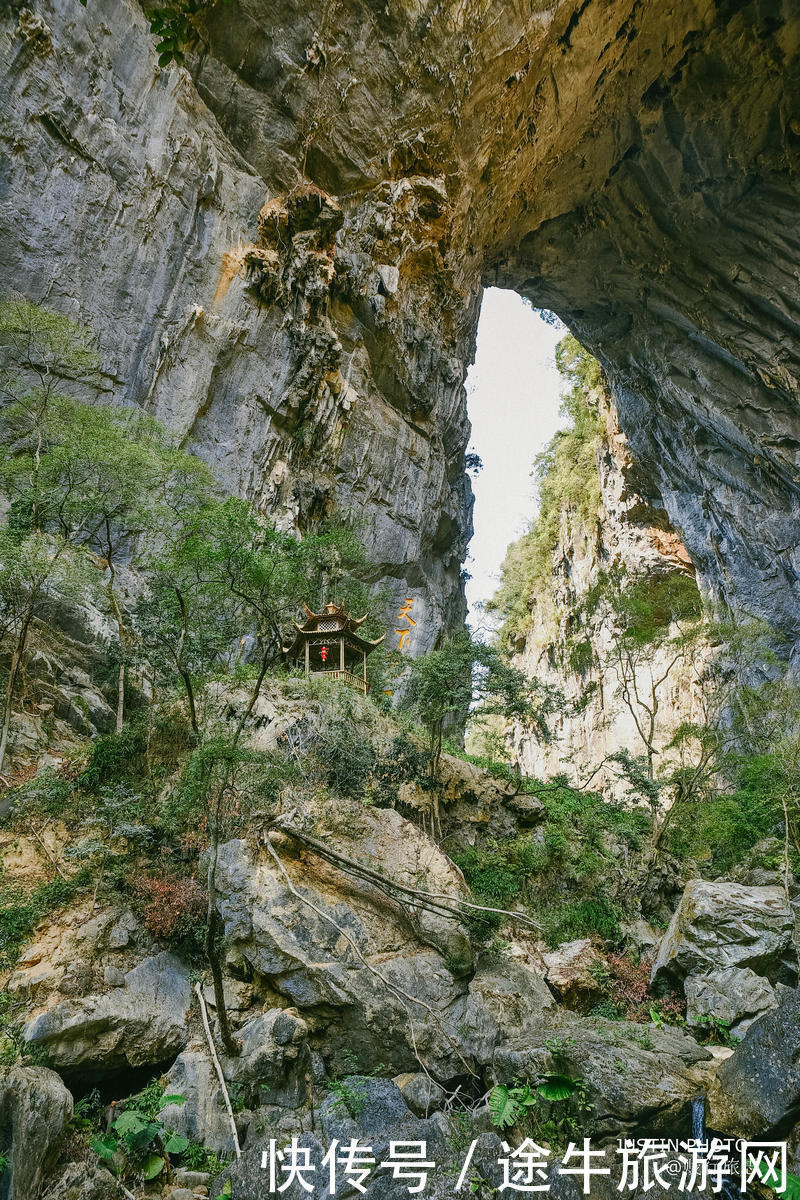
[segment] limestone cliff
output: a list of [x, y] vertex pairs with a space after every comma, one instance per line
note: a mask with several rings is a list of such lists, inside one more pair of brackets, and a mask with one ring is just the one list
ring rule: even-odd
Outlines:
[[713, 592], [798, 636], [798, 356], [798, 23], [790, 1], [682, 0], [666, 8], [630, 0], [370, 4], [367, 0], [239, 0], [205, 9], [206, 47], [182, 68], [160, 69], [146, 18], [131, 0], [46, 0], [30, 9], [7, 4], [2, 19], [2, 270], [6, 283], [92, 323], [101, 337], [109, 392], [161, 415], [217, 468], [227, 486], [302, 528], [330, 509], [358, 510], [370, 537], [376, 577], [421, 614], [409, 648], [415, 653], [464, 612], [459, 571], [469, 527], [469, 489], [461, 468], [468, 431], [462, 382], [472, 351], [482, 284], [511, 286], [563, 318], [607, 368], [621, 423], [704, 581]]
[[695, 570], [683, 543], [671, 525], [657, 491], [632, 456], [606, 392], [598, 392], [602, 431], [594, 450], [600, 501], [589, 522], [570, 521], [565, 509], [560, 513], [557, 543], [552, 552], [552, 574], [545, 587], [529, 597], [530, 622], [516, 643], [515, 662], [530, 676], [553, 685], [568, 701], [553, 720], [553, 740], [546, 744], [523, 728], [515, 731], [512, 750], [524, 773], [542, 778], [563, 771], [578, 785], [590, 777], [625, 794], [616, 770], [597, 769], [609, 755], [622, 749], [637, 757], [646, 753], [644, 725], [654, 698], [657, 708], [653, 731], [659, 772], [672, 756], [666, 748], [680, 722], [704, 720], [703, 669], [713, 651], [702, 636], [680, 657], [673, 642], [680, 629], [675, 621], [655, 643], [621, 661], [618, 632], [606, 606], [591, 600], [613, 574], [656, 587], [676, 577], [694, 581]]

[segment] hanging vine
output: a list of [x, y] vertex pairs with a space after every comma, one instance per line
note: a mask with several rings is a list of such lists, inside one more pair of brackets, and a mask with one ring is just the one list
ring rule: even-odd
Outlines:
[[178, 3], [148, 10], [147, 14], [150, 20], [150, 31], [159, 38], [157, 48], [159, 66], [165, 67], [173, 63], [180, 65], [184, 64], [186, 53], [205, 53], [209, 47], [205, 22], [208, 13], [221, 3], [227, 4], [228, 0], [179, 0]]

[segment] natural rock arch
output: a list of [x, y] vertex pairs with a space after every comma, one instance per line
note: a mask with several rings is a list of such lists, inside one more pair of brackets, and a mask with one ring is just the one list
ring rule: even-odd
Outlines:
[[[113, 355], [110, 386], [161, 414], [216, 464], [228, 486], [302, 524], [332, 505], [366, 512], [378, 576], [418, 601], [420, 650], [461, 610], [459, 571], [469, 524], [470, 495], [462, 470], [467, 431], [462, 377], [472, 353], [482, 283], [513, 287], [561, 316], [601, 359], [612, 382], [624, 428], [708, 585], [727, 600], [798, 635], [798, 269], [799, 19], [790, 0], [678, 0], [668, 7], [635, 0], [373, 2], [369, 0], [242, 0], [209, 12], [209, 52], [185, 71], [159, 71], [141, 11], [118, 0], [96, 0], [89, 16], [70, 0], [41, 5], [46, 35], [5, 19], [10, 88], [6, 228], [2, 266], [17, 287], [93, 318]], [[341, 212], [335, 247], [300, 202], [311, 184]]]

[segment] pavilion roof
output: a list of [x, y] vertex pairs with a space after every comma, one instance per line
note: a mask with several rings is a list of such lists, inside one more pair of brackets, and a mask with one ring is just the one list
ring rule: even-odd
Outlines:
[[298, 648], [313, 636], [329, 634], [333, 637], [344, 634], [349, 641], [368, 654], [385, 639], [385, 634], [374, 640], [364, 639], [357, 631], [366, 619], [366, 614], [359, 618], [353, 618], [346, 610], [343, 602], [338, 603], [330, 602], [319, 612], [315, 612], [304, 604], [306, 619], [303, 624], [295, 624], [296, 633], [292, 643], [284, 648], [284, 653], [290, 655], [297, 652]]

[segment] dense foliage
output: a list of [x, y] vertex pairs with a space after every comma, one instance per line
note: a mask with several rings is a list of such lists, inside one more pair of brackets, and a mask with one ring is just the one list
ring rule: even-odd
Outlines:
[[[553, 946], [575, 938], [596, 935], [615, 942], [620, 936], [621, 904], [636, 873], [636, 853], [646, 841], [650, 823], [645, 812], [608, 802], [598, 793], [577, 791], [561, 780], [545, 785], [526, 779], [525, 790], [542, 800], [545, 821], [539, 830], [507, 842], [485, 841], [455, 856], [473, 892], [488, 903], [509, 908], [522, 901], [540, 921], [546, 941]], [[481, 916], [478, 929], [500, 924]]]

